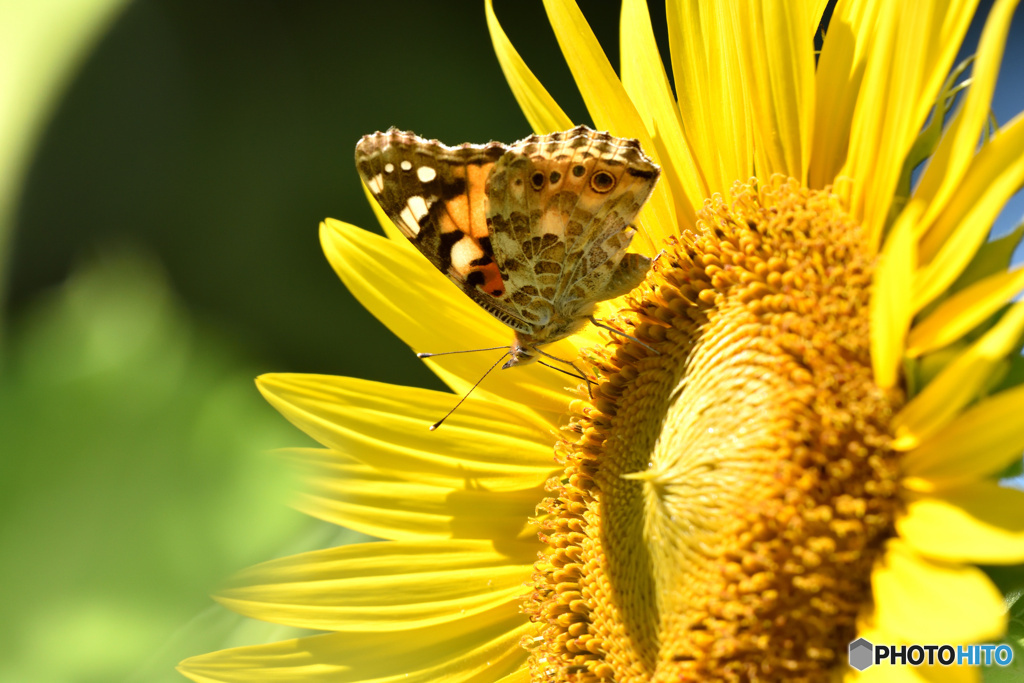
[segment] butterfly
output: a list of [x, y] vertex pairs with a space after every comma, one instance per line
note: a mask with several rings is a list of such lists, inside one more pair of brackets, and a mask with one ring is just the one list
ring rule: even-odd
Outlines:
[[385, 213], [424, 256], [482, 308], [513, 330], [514, 336], [504, 368], [531, 363], [541, 355], [553, 358], [537, 347], [574, 335], [590, 320], [603, 327], [592, 315], [597, 303], [629, 293], [643, 280], [651, 266], [651, 258], [626, 251], [636, 230], [631, 223], [653, 191], [661, 169], [644, 154], [637, 140], [616, 137], [581, 126], [563, 132], [530, 136], [511, 145], [496, 143], [450, 147], [394, 128], [362, 137], [356, 147], [355, 160], [360, 176]]

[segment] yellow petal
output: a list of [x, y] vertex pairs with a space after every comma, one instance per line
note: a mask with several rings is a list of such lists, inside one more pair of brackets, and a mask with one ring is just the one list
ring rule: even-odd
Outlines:
[[1024, 304], [1014, 304], [993, 328], [956, 358], [896, 415], [893, 422], [897, 438], [896, 447], [902, 450], [913, 448], [953, 420], [963, 407], [974, 400], [996, 370], [1002, 366], [1008, 355], [1014, 352], [1024, 330]]
[[923, 207], [913, 202], [903, 212], [888, 238], [877, 263], [870, 303], [871, 337], [871, 354], [876, 384], [886, 389], [895, 385], [900, 365], [903, 359], [904, 343], [912, 317], [909, 294], [915, 264], [914, 224]]
[[1015, 271], [999, 273], [978, 282], [945, 301], [912, 329], [908, 338], [906, 355], [915, 357], [947, 345], [959, 339], [994, 314], [1024, 288], [1024, 268]]
[[904, 667], [910, 670], [912, 678], [908, 679], [908, 683], [980, 683], [983, 679], [980, 667], [968, 665], [958, 665], [944, 666], [938, 664], [930, 666], [926, 665], [916, 667]]
[[[912, 52], [916, 47], [915, 58], [924, 51], [922, 44], [929, 37], [927, 27], [931, 18], [931, 3], [891, 3], [882, 7], [875, 28], [875, 35], [865, 59], [865, 72], [851, 126], [850, 148], [846, 166], [841, 173], [854, 179], [850, 203], [852, 214], [862, 219], [871, 232], [870, 243], [877, 244], [885, 227], [889, 201], [892, 197], [905, 156], [919, 127], [912, 126], [914, 107], [911, 100], [921, 89], [921, 75], [918, 63], [896, 58]], [[880, 210], [884, 203], [885, 213]]]
[[503, 678], [496, 683], [530, 683], [530, 668], [525, 667]]
[[[417, 252], [406, 244], [394, 242], [347, 224], [330, 219], [321, 225], [321, 241], [325, 254], [339, 276], [361, 304], [413, 349], [428, 352], [458, 351], [509, 345], [512, 339], [511, 330], [484, 311]], [[571, 383], [555, 371], [537, 365], [492, 372], [476, 392], [503, 396], [555, 415], [563, 413], [569, 399], [564, 387]], [[463, 395], [481, 376], [498, 356], [486, 353], [446, 355], [426, 362], [432, 370], [459, 395]], [[576, 347], [567, 339], [545, 347], [546, 351], [559, 358], [576, 359]]]
[[1012, 564], [1024, 562], [1024, 492], [1000, 486], [991, 482], [976, 482], [969, 485], [943, 492], [940, 497], [913, 497], [907, 506], [905, 515], [897, 520], [896, 527], [900, 537], [917, 552], [929, 558], [946, 561], [993, 564]]
[[[962, 79], [970, 64], [970, 59], [960, 61], [947, 76], [936, 98], [935, 104], [929, 120], [918, 135], [905, 160], [896, 191], [898, 203], [905, 203], [912, 193], [912, 186], [916, 181], [913, 177], [919, 166], [927, 160], [932, 171], [943, 168], [946, 161], [942, 153], [948, 154], [950, 147], [940, 148], [945, 123], [955, 103], [959, 102], [958, 94], [968, 86]], [[915, 190], [918, 197], [922, 197], [919, 183]]]
[[912, 481], [912, 489], [926, 491], [953, 483], [964, 483], [996, 474], [1016, 460], [1024, 449], [1024, 422], [1021, 418], [1021, 408], [1024, 404], [1024, 387], [1016, 387], [984, 399], [928, 438], [922, 441], [918, 447], [904, 454], [903, 468]]
[[971, 643], [991, 641], [1005, 633], [1006, 613], [1000, 592], [980, 569], [970, 566], [935, 562], [919, 557], [902, 542], [890, 541], [884, 558], [872, 574], [878, 628], [904, 643]]
[[905, 159], [925, 121], [959, 46], [973, 13], [973, 3], [952, 1], [934, 6], [930, 3], [885, 3], [877, 25], [875, 39], [869, 48], [864, 78], [851, 127], [850, 155], [843, 173], [854, 179], [851, 209], [872, 232], [872, 242], [878, 243], [887, 224], [889, 212]]
[[529, 69], [507, 37], [497, 19], [493, 9], [493, 0], [486, 0], [485, 5], [487, 23], [496, 55], [505, 77], [519, 105], [533, 130], [540, 135], [568, 129], [574, 127], [572, 122]]
[[839, 0], [834, 9], [823, 43], [815, 76], [816, 103], [809, 177], [809, 187], [822, 188], [833, 183], [846, 161], [849, 151], [850, 131], [864, 74], [864, 64], [875, 35], [874, 29], [883, 6], [881, 2], [859, 2], [855, 0]]
[[474, 620], [482, 629], [517, 613], [539, 544], [501, 543], [515, 555], [498, 552], [490, 541], [457, 541], [417, 543], [377, 542], [348, 545], [309, 552], [267, 562], [243, 570], [233, 577], [230, 586], [220, 592], [216, 599], [237, 613], [266, 621], [309, 629], [337, 631], [390, 631], [431, 626], [445, 627], [453, 621]]
[[980, 667], [965, 664], [946, 666], [938, 665], [914, 667], [905, 667], [911, 670], [913, 683], [980, 683], [983, 679]]
[[362, 186], [364, 194], [385, 234], [388, 238], [400, 244], [404, 244], [415, 251], [415, 247], [411, 243], [386, 214], [370, 191], [363, 182]]
[[740, 52], [743, 79], [754, 126], [754, 144], [757, 176], [764, 179], [777, 172], [806, 182], [814, 115], [814, 26], [805, 3], [780, 0], [745, 0], [745, 6], [740, 9], [739, 35], [734, 47]]
[[451, 397], [440, 392], [334, 376], [276, 374], [261, 376], [256, 383], [266, 399], [293, 424], [324, 445], [357, 458], [383, 471], [412, 480], [456, 488], [472, 486], [501, 491], [528, 489], [541, 485], [552, 471], [552, 439], [529, 410], [505, 401], [467, 401], [442, 428], [430, 433], [426, 429], [450, 404]]
[[533, 628], [522, 615], [515, 614], [504, 621], [480, 630], [461, 631], [449, 626], [445, 628], [428, 628], [396, 633], [340, 633], [289, 640], [272, 644], [223, 650], [186, 660], [179, 665], [179, 672], [199, 683], [366, 683], [492, 683], [523, 668], [527, 652], [519, 646], [520, 640], [533, 633]]
[[[551, 24], [564, 56], [596, 126], [620, 137], [637, 138], [646, 153], [661, 162], [658, 151], [640, 116], [622, 85], [580, 10], [573, 0], [545, 0], [544, 4]], [[678, 233], [679, 228], [673, 206], [668, 183], [659, 183], [640, 215], [639, 221], [646, 238], [646, 253], [656, 253], [655, 245]]]
[[[482, 489], [463, 483], [459, 488], [409, 480], [375, 468], [350, 456], [326, 449], [290, 449], [288, 453], [303, 474], [305, 485], [295, 506], [300, 511], [338, 526], [381, 538], [407, 541], [452, 538], [487, 539], [536, 538], [536, 529], [529, 522], [544, 494], [543, 487], [501, 492]], [[384, 459], [370, 457], [374, 462]]]
[[735, 20], [734, 14], [726, 3], [701, 3], [694, 0], [667, 0], [666, 11], [672, 66], [681, 118], [710, 193], [721, 192], [727, 196], [733, 182], [749, 178], [753, 173], [753, 136], [739, 59], [736, 30], [744, 24]]
[[948, 124], [948, 128], [935, 153], [935, 158], [943, 160], [941, 164], [930, 163], [922, 174], [915, 195], [927, 199], [929, 207], [922, 221], [925, 226], [929, 225], [945, 210], [945, 206], [954, 191], [961, 183], [976, 150], [977, 144], [990, 120], [990, 106], [1010, 25], [1018, 0], [997, 0], [990, 11], [979, 43], [973, 66], [970, 85], [963, 99], [962, 108]]
[[807, 10], [811, 24], [814, 29], [817, 29], [820, 23], [825, 10], [830, 0], [808, 0], [806, 4]]
[[[914, 101], [917, 107], [916, 117], [923, 124], [930, 114], [936, 97], [953, 66], [978, 5], [978, 0], [933, 0], [935, 7], [932, 16], [933, 25], [929, 27], [934, 37], [927, 43], [928, 53], [915, 55], [924, 72], [923, 81], [923, 89]], [[908, 59], [915, 59], [914, 55], [908, 55]]]
[[984, 145], [973, 160], [962, 182], [954, 190], [942, 213], [933, 224], [922, 241], [920, 251], [922, 263], [927, 264], [915, 280], [914, 293], [915, 310], [920, 310], [947, 289], [965, 268], [989, 234], [993, 222], [1007, 201], [1024, 182], [1024, 115], [1018, 115], [1014, 120], [1002, 127], [990, 141]]
[[625, 0], [623, 4], [620, 31], [622, 85], [633, 101], [647, 104], [637, 109], [651, 135], [659, 158], [667, 166], [661, 180], [670, 185], [677, 217], [683, 224], [692, 225], [696, 217], [695, 206], [701, 206], [708, 191], [682, 127], [682, 122], [656, 43], [646, 0]]

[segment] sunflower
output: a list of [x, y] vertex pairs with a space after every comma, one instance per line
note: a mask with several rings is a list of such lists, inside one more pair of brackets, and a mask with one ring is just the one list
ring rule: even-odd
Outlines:
[[[646, 282], [599, 312], [635, 337], [611, 337], [592, 327], [549, 348], [556, 357], [580, 357], [599, 384], [567, 393], [564, 378], [536, 365], [495, 374], [434, 434], [424, 429], [453, 404], [450, 394], [337, 377], [268, 375], [257, 384], [277, 410], [325, 447], [292, 454], [309, 478], [300, 506], [309, 514], [386, 540], [312, 552], [262, 564], [242, 573], [218, 599], [243, 615], [323, 632], [294, 640], [217, 652], [185, 660], [180, 670], [194, 681], [584, 681], [979, 680], [977, 667], [848, 667], [846, 646], [857, 638], [883, 644], [979, 644], [1005, 637], [1008, 617], [1004, 596], [981, 566], [1024, 563], [1024, 493], [998, 484], [1024, 448], [1020, 349], [1024, 332], [1024, 305], [1011, 301], [1024, 287], [1024, 270], [1008, 270], [1021, 231], [986, 242], [995, 217], [1024, 179], [1024, 116], [993, 128], [988, 110], [1016, 1], [995, 1], [970, 68], [953, 62], [975, 10], [974, 2], [837, 2], [817, 54], [813, 43], [826, 2], [667, 3], [671, 86], [644, 0], [623, 0], [620, 69], [617, 75], [574, 2], [544, 1], [552, 26], [596, 126], [638, 141], [663, 166], [663, 179], [641, 216], [638, 249], [658, 258]], [[320, 227], [324, 251], [338, 274], [363, 304], [415, 350], [492, 346], [509, 332], [453, 287], [380, 215], [387, 238], [330, 219]], [[573, 126], [514, 50], [487, 2], [487, 18], [499, 62], [530, 124], [540, 134]], [[447, 356], [425, 361], [457, 395], [466, 392], [480, 374], [478, 358]], [[427, 284], [417, 291], [393, 279], [395, 271]]]

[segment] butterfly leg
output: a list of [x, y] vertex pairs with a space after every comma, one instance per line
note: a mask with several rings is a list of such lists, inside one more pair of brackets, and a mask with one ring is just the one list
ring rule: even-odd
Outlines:
[[571, 376], [584, 380], [587, 384], [588, 395], [592, 400], [593, 396], [591, 386], [596, 383], [584, 374], [573, 362], [559, 358], [545, 352], [534, 345], [533, 350], [542, 355], [551, 359], [567, 365], [573, 369], [577, 374], [570, 373], [566, 371], [548, 364], [539, 361], [542, 365]]
[[[538, 361], [539, 364], [552, 369], [561, 373], [587, 382], [588, 395], [592, 400], [593, 396], [591, 386], [595, 382], [584, 375], [572, 373], [542, 361]], [[572, 363], [569, 363], [570, 366], [575, 367]], [[578, 373], [580, 371], [576, 368]]]
[[656, 355], [661, 355], [660, 352], [634, 337], [626, 333], [598, 321], [592, 316], [588, 316], [589, 320], [596, 326], [602, 328], [611, 332], [627, 338], [633, 341], [654, 353]]

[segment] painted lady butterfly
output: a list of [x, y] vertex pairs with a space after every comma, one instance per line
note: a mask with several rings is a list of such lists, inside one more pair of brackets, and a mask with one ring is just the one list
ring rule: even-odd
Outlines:
[[629, 292], [642, 281], [651, 265], [651, 258], [625, 251], [636, 231], [630, 224], [655, 187], [661, 169], [644, 154], [636, 140], [619, 138], [581, 126], [568, 131], [530, 136], [510, 146], [498, 143], [452, 147], [395, 129], [362, 137], [355, 150], [357, 170], [381, 207], [407, 238], [469, 297], [515, 332], [505, 368], [532, 362], [545, 353], [536, 347], [573, 335], [591, 319], [596, 304]]

